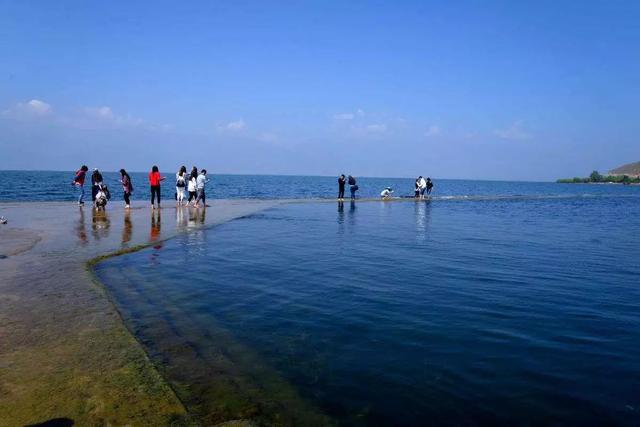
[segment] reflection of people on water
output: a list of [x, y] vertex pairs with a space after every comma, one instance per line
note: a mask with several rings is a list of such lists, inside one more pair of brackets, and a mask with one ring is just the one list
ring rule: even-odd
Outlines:
[[79, 219], [78, 223], [76, 227], [76, 231], [80, 242], [83, 246], [84, 245], [88, 243], [88, 239], [86, 230], [85, 219], [85, 214], [83, 209], [79, 209], [80, 216]]
[[124, 212], [124, 222], [122, 234], [122, 244], [123, 246], [127, 244], [131, 239], [132, 233], [132, 229], [131, 212], [128, 208]]
[[161, 210], [153, 210], [151, 213], [151, 220], [150, 241], [154, 242], [159, 239], [161, 232]]
[[416, 224], [416, 238], [419, 240], [425, 240], [428, 230], [430, 220], [431, 206], [431, 201], [425, 201], [427, 202], [415, 203], [415, 209], [414, 213]]
[[176, 209], [176, 228], [179, 229], [185, 228], [187, 225], [187, 217], [185, 216], [185, 212], [188, 208], [184, 206], [178, 206]]
[[94, 209], [92, 212], [92, 233], [95, 240], [108, 237], [110, 225], [110, 221], [107, 214], [104, 210], [98, 210]]

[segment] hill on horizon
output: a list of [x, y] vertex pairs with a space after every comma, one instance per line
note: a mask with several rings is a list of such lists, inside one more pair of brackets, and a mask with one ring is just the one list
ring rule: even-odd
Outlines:
[[609, 175], [633, 175], [637, 176], [640, 175], [640, 161], [636, 162], [623, 165], [609, 171]]

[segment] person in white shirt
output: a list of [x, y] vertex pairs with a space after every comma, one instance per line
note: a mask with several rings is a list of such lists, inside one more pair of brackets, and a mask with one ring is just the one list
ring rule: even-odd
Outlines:
[[426, 190], [427, 186], [426, 180], [421, 176], [419, 176], [419, 180], [420, 198], [423, 199], [424, 199], [424, 194]]
[[187, 174], [186, 167], [182, 166], [176, 175], [176, 200], [179, 207], [183, 204], [185, 192], [185, 189], [187, 185]]
[[196, 200], [197, 182], [197, 171], [194, 166], [194, 168], [191, 173], [188, 183], [188, 187], [187, 187], [189, 195], [188, 202], [190, 204], [193, 200], [194, 204]]
[[393, 192], [392, 188], [388, 187], [387, 186], [380, 194], [380, 195], [383, 199], [387, 199], [391, 197], [391, 195]]

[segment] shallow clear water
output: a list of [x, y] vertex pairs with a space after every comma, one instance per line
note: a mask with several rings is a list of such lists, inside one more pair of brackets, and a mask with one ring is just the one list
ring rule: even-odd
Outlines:
[[[287, 205], [203, 231], [185, 234], [159, 247], [108, 260], [96, 269], [130, 326], [188, 404], [218, 419], [236, 416], [256, 402], [253, 414], [285, 410], [269, 398], [288, 386], [313, 407], [343, 425], [640, 425], [640, 244], [640, 193], [621, 189], [619, 196], [557, 198], [542, 194], [532, 198], [434, 201], [429, 202], [307, 203]], [[231, 409], [211, 403], [224, 393], [236, 393], [243, 404]], [[301, 424], [295, 413], [287, 420]]]
[[[337, 177], [286, 176], [252, 175], [220, 175], [210, 174], [211, 181], [207, 185], [207, 197], [214, 199], [245, 198], [287, 199], [294, 198], [335, 198], [337, 194]], [[467, 197], [486, 197], [541, 196], [572, 197], [578, 195], [605, 195], [638, 194], [637, 187], [614, 185], [604, 185], [539, 183], [493, 181], [457, 180], [435, 179], [434, 198]], [[76, 189], [71, 184], [75, 172], [25, 171], [0, 171], [0, 201], [71, 201], [77, 199]], [[358, 177], [358, 197], [379, 197], [380, 192], [388, 185], [395, 190], [394, 196], [413, 196], [414, 179], [406, 178], [376, 178]], [[118, 172], [103, 172], [103, 177], [112, 194], [111, 206], [121, 206], [124, 201]], [[132, 198], [136, 200], [147, 200], [150, 196], [147, 173], [131, 172], [131, 176], [134, 187]], [[175, 185], [175, 171], [161, 171], [167, 178], [161, 186], [163, 201], [170, 202], [174, 201]], [[90, 180], [88, 177], [85, 187], [86, 192], [90, 196]]]

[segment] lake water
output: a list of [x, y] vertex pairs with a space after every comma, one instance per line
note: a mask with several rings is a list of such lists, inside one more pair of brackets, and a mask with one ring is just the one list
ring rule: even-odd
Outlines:
[[[436, 181], [439, 196], [457, 197], [423, 202], [306, 202], [289, 204], [209, 229], [187, 232], [161, 245], [100, 263], [96, 269], [127, 323], [189, 408], [205, 423], [245, 417], [287, 425], [339, 424], [348, 426], [493, 425], [640, 425], [640, 191], [639, 187]], [[322, 189], [324, 179], [309, 178], [309, 188]], [[174, 220], [185, 221], [179, 211]]]
[[[220, 175], [210, 174], [210, 181], [207, 185], [207, 198], [218, 199], [243, 198], [276, 199], [307, 198], [333, 198], [337, 196], [337, 177], [242, 175]], [[435, 179], [434, 198], [456, 198], [512, 197], [516, 196], [535, 197], [568, 197], [596, 195], [638, 195], [638, 187], [611, 185], [566, 184], [546, 183], [542, 182], [532, 183], [497, 181]], [[75, 172], [19, 171], [0, 171], [0, 201], [70, 201], [77, 200], [78, 195], [75, 188], [71, 184]], [[359, 188], [358, 197], [377, 197], [385, 187], [391, 187], [395, 190], [394, 196], [412, 196], [415, 178], [383, 178], [357, 177]], [[112, 196], [110, 206], [123, 206], [122, 188], [119, 183], [120, 175], [116, 172], [102, 172], [104, 181], [109, 186]], [[149, 200], [150, 195], [147, 173], [131, 172], [134, 189], [132, 200]], [[167, 177], [162, 186], [162, 196], [165, 202], [173, 203], [175, 191], [175, 172], [163, 173]], [[90, 197], [90, 177], [86, 178], [85, 189]], [[347, 198], [350, 193], [347, 187]]]

